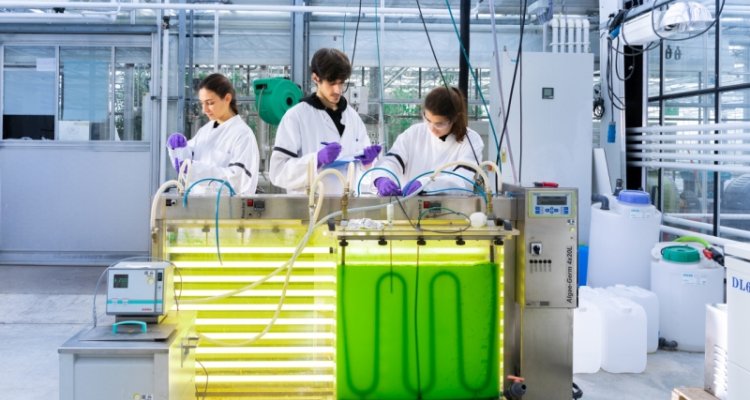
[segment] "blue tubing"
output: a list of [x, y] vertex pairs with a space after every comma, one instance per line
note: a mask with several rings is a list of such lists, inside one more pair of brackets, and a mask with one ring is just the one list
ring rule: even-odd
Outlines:
[[371, 168], [364, 172], [358, 181], [357, 186], [357, 196], [361, 195], [360, 194], [360, 189], [361, 183], [364, 177], [369, 173], [376, 170], [381, 170], [386, 172], [391, 175], [399, 186], [400, 187], [402, 186], [401, 185], [400, 181], [396, 175], [391, 171], [385, 168], [379, 167], [373, 167], [375, 168]]

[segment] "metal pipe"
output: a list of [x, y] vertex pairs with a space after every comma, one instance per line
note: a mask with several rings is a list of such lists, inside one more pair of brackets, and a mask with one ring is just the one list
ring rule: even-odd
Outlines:
[[77, 13], [64, 14], [42, 13], [15, 13], [0, 13], [0, 21], [12, 23], [43, 23], [47, 24], [62, 23], [73, 23], [77, 22], [84, 23], [112, 23], [115, 21], [114, 16]]
[[214, 16], [214, 20], [213, 43], [213, 61], [214, 67], [213, 72], [219, 72], [219, 64], [218, 60], [219, 56], [219, 14], [215, 12]]
[[648, 167], [657, 168], [667, 168], [676, 169], [693, 170], [714, 171], [736, 173], [750, 173], [750, 167], [737, 165], [726, 165], [704, 164], [681, 163], [673, 162], [656, 162], [636, 161], [627, 163], [630, 166]]
[[[178, 28], [177, 51], [177, 76], [182, 77], [186, 76], [186, 62], [187, 28], [186, 30], [187, 23], [186, 12], [182, 9], [178, 14]], [[184, 79], [180, 79], [177, 90], [178, 90], [177, 94], [178, 98], [177, 103], [177, 123], [176, 130], [179, 132], [185, 133], [185, 117], [184, 113], [185, 109], [185, 90]], [[185, 0], [180, 0], [181, 4], [185, 2]]]
[[704, 150], [711, 151], [715, 150], [738, 151], [750, 151], [750, 144], [664, 144], [653, 143], [649, 144], [627, 144], [627, 150]]
[[[1, 1], [0, 5], [6, 8], [18, 8], [25, 9], [38, 8], [45, 9], [60, 8], [73, 9], [126, 10], [172, 10], [237, 11], [274, 12], [284, 12], [295, 13], [299, 12], [322, 13], [346, 13], [357, 14], [359, 11], [358, 7], [322, 6], [290, 5], [292, 6], [274, 5], [206, 4], [191, 3], [187, 4], [168, 3], [135, 3], [77, 2], [21, 1]], [[419, 10], [415, 8], [403, 8], [392, 7], [388, 8], [378, 9], [379, 13], [394, 15], [419, 15]], [[422, 8], [422, 14], [426, 16], [449, 16], [448, 9], [430, 9]], [[366, 14], [375, 13], [375, 7], [364, 7], [360, 10]]]
[[470, 52], [470, 9], [471, 7], [470, 0], [461, 0], [460, 5], [460, 46], [463, 46], [465, 53], [465, 57], [459, 46], [459, 68], [458, 85], [459, 89], [464, 96], [465, 103], [468, 99], [468, 80], [469, 74], [468, 59]]
[[[713, 214], [705, 213], [668, 213], [670, 217], [686, 219], [697, 218], [713, 218]], [[722, 213], [720, 217], [724, 221], [734, 220], [745, 221], [750, 220], [750, 214], [732, 214]]]
[[161, 105], [159, 140], [160, 145], [159, 149], [160, 159], [159, 167], [160, 175], [160, 182], [166, 181], [166, 164], [165, 159], [167, 130], [168, 106], [168, 90], [169, 68], [169, 17], [164, 15], [162, 26], [162, 57], [161, 94]]
[[628, 128], [626, 133], [649, 133], [672, 132], [695, 131], [731, 130], [735, 129], [739, 130], [750, 129], [750, 122], [744, 122], [740, 123], [729, 123], [707, 124], [680, 125], [668, 126], [635, 127]]
[[[680, 236], [695, 236], [704, 239], [713, 244], [724, 246], [728, 244], [740, 244], [741, 242], [715, 237], [716, 236], [707, 235], [697, 232], [668, 226], [662, 225], [660, 229], [663, 232]], [[739, 234], [736, 236], [743, 236], [745, 235]]]
[[679, 140], [690, 141], [707, 141], [744, 140], [750, 140], [750, 134], [711, 134], [707, 135], [638, 135], [628, 136], [628, 142], [655, 141], [675, 141]]
[[670, 153], [628, 153], [628, 157], [633, 157], [643, 159], [670, 159], [674, 160], [683, 159], [713, 161], [723, 161], [750, 162], [750, 155], [726, 155], [704, 154], [692, 154]]
[[[672, 217], [668, 215], [663, 215], [663, 221], [672, 223], [678, 225], [686, 226], [692, 228], [707, 230], [711, 230], [714, 226], [710, 223], [705, 223], [684, 219]], [[719, 230], [722, 233], [734, 235], [742, 237], [750, 240], [750, 233], [746, 230], [728, 227], [720, 227]]]

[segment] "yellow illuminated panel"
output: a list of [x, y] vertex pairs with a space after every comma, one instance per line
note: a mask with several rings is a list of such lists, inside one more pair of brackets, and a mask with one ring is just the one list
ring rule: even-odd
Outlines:
[[231, 297], [200, 302], [200, 299], [227, 293], [257, 282], [284, 265], [291, 257], [306, 228], [302, 223], [279, 222], [254, 225], [222, 224], [220, 231], [221, 263], [218, 258], [212, 222], [171, 225], [169, 235], [164, 247], [165, 256], [176, 265], [178, 272], [175, 276], [176, 289], [183, 303], [179, 308], [198, 311], [195, 329], [202, 336], [196, 353], [196, 384], [200, 399], [207, 379], [207, 398], [232, 399], [262, 398], [309, 399], [334, 399], [335, 354], [336, 268], [335, 239], [315, 233], [297, 259], [285, 291], [285, 299], [275, 323], [268, 332], [253, 343], [244, 343], [257, 336], [271, 322], [278, 307], [286, 279], [286, 268], [253, 289], [242, 291]]

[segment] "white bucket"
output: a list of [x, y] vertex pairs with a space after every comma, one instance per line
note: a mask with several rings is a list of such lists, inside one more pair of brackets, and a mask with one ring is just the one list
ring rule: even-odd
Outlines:
[[597, 296], [590, 287], [583, 286], [579, 288], [578, 308], [574, 309], [573, 322], [573, 373], [594, 373], [598, 372], [601, 366], [603, 332], [602, 331], [603, 324], [602, 315], [596, 300], [592, 297]]
[[658, 297], [660, 306], [659, 315], [659, 335], [669, 341], [676, 341], [678, 350], [701, 352], [705, 349], [705, 310], [707, 304], [720, 303], [724, 302], [724, 269], [714, 262], [706, 259], [702, 254], [702, 245], [669, 242], [657, 244], [652, 251], [651, 276], [651, 289]]
[[636, 286], [650, 289], [650, 251], [658, 241], [662, 214], [651, 203], [647, 192], [624, 190], [615, 198], [609, 196], [609, 210], [602, 210], [600, 203], [592, 206], [588, 267], [588, 286], [603, 287], [619, 284]]
[[616, 285], [606, 288], [615, 295], [627, 298], [641, 305], [646, 313], [647, 325], [647, 353], [655, 352], [658, 348], [659, 330], [659, 302], [656, 294], [651, 291], [639, 287], [633, 286]]
[[603, 289], [593, 289], [599, 295], [595, 297], [601, 311], [603, 323], [602, 328], [602, 358], [601, 369], [611, 373], [640, 373], [645, 370], [647, 362], [646, 339], [647, 330], [646, 325], [646, 313], [640, 305], [624, 297], [615, 296]]

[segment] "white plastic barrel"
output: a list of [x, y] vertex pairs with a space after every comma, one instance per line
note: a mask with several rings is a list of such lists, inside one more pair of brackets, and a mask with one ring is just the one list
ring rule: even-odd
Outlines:
[[678, 350], [702, 352], [705, 347], [705, 308], [707, 304], [724, 302], [724, 269], [714, 262], [706, 259], [702, 254], [702, 246], [698, 245], [668, 242], [658, 244], [652, 249], [651, 282], [651, 289], [658, 297], [660, 306], [659, 315], [659, 335], [669, 341], [676, 341]]
[[616, 198], [609, 196], [609, 210], [601, 210], [601, 204], [594, 204], [591, 209], [591, 224], [589, 246], [588, 273], [588, 285], [596, 287], [604, 287], [619, 284], [650, 288], [650, 274], [649, 270], [651, 249], [658, 242], [661, 214], [650, 202], [650, 196], [644, 191], [622, 190]]
[[615, 285], [606, 288], [614, 295], [627, 298], [641, 305], [646, 313], [646, 351], [653, 354], [659, 347], [659, 300], [654, 292], [636, 286]]
[[594, 297], [596, 295], [592, 289], [585, 286], [579, 287], [578, 308], [574, 309], [573, 320], [573, 373], [595, 373], [599, 371], [601, 364], [603, 332], [602, 331], [603, 323], [601, 311]]
[[645, 370], [647, 362], [646, 339], [647, 330], [646, 325], [646, 313], [640, 305], [626, 298], [613, 295], [604, 289], [599, 288], [594, 289], [598, 295], [596, 301], [601, 311], [603, 323], [602, 328], [602, 356], [601, 369], [611, 373], [640, 373]]

